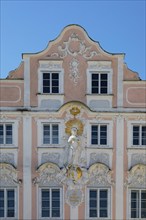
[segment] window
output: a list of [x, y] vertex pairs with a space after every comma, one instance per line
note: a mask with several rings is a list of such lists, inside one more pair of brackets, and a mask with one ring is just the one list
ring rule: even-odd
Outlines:
[[100, 74], [102, 73], [92, 73], [91, 78], [91, 93], [94, 94], [107, 94], [108, 92], [108, 74], [104, 73]]
[[49, 72], [51, 73], [43, 73], [43, 93], [59, 93], [59, 73], [53, 72]]
[[89, 192], [89, 218], [105, 218], [109, 217], [109, 206], [108, 197], [109, 197], [108, 193], [108, 189], [90, 189]]
[[107, 125], [92, 125], [91, 128], [91, 144], [94, 145], [107, 145]]
[[44, 217], [47, 218], [47, 217], [50, 218], [55, 218], [53, 219], [60, 218], [61, 216], [61, 208], [60, 193], [60, 189], [56, 188], [50, 188], [46, 189], [41, 189], [41, 217], [44, 218]]
[[134, 219], [146, 219], [146, 190], [131, 190], [131, 197], [130, 195], [131, 202], [130, 217]]
[[15, 204], [15, 190], [13, 189], [0, 189], [0, 218], [11, 218], [16, 217], [15, 210], [16, 205]]
[[57, 124], [43, 124], [43, 144], [59, 144], [59, 125]]
[[13, 129], [12, 124], [0, 124], [0, 144], [7, 144], [5, 145], [13, 144]]
[[142, 145], [140, 146], [146, 145], [146, 126], [140, 125], [134, 125], [133, 128], [133, 145]]

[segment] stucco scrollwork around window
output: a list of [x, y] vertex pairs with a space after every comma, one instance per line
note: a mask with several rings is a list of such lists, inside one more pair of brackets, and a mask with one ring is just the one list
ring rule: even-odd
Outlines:
[[17, 170], [11, 165], [6, 163], [0, 163], [0, 186], [17, 186], [17, 184], [21, 183], [21, 180], [18, 180], [17, 174]]
[[137, 164], [139, 165], [136, 165], [129, 170], [131, 171], [128, 171], [128, 177], [126, 186], [127, 185], [131, 187], [142, 188], [146, 188], [146, 165], [141, 164]]

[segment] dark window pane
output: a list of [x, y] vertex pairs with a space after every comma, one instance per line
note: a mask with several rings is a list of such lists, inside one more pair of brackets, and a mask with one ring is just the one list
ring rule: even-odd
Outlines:
[[142, 145], [146, 145], [146, 126], [142, 126]]
[[133, 126], [133, 145], [139, 145], [139, 131], [140, 127], [138, 126]]
[[90, 190], [89, 196], [91, 197], [89, 198], [97, 198], [97, 191], [95, 190]]
[[107, 94], [107, 88], [101, 88], [101, 94]]
[[50, 87], [43, 87], [43, 93], [50, 93]]
[[52, 192], [52, 198], [60, 198], [60, 190], [56, 189], [53, 189]]
[[94, 210], [90, 209], [89, 216], [90, 217], [97, 217], [97, 210]]
[[44, 125], [43, 128], [43, 144], [50, 144], [50, 125]]
[[56, 79], [57, 81], [59, 78], [59, 74], [57, 73], [52, 73], [52, 80]]
[[12, 125], [6, 125], [6, 144], [12, 144]]
[[15, 217], [14, 209], [8, 209], [7, 212], [7, 217]]
[[50, 217], [50, 191], [46, 189], [43, 189], [42, 192], [42, 217]]
[[59, 93], [59, 88], [57, 87], [52, 87], [52, 93]]
[[4, 209], [1, 209], [0, 207], [0, 217], [4, 217]]
[[92, 91], [91, 89], [92, 93], [97, 94], [99, 93], [99, 75], [97, 74], [92, 74], [92, 80], [91, 85]]
[[43, 73], [43, 80], [47, 80], [50, 79], [50, 73]]
[[102, 125], [101, 127], [100, 125], [100, 145], [106, 145], [107, 143], [107, 126]]
[[98, 94], [99, 92], [98, 88], [92, 88], [92, 93], [94, 94]]
[[146, 191], [142, 191], [141, 194], [141, 218], [146, 218]]
[[91, 127], [91, 144], [98, 144], [98, 126], [94, 125]]
[[46, 87], [50, 87], [50, 80], [43, 80], [43, 86]]
[[131, 194], [131, 218], [139, 218], [139, 191], [132, 191]]
[[42, 213], [42, 217], [50, 217], [50, 212], [48, 208], [48, 210], [44, 210], [43, 208]]
[[60, 210], [58, 209], [52, 209], [52, 217], [60, 217]]
[[94, 199], [91, 200], [90, 198], [89, 206], [90, 204], [90, 208], [96, 208], [97, 206], [97, 200], [96, 199], [92, 200]]
[[107, 74], [101, 74], [101, 80], [107, 80], [108, 76], [107, 78]]
[[7, 197], [10, 198], [14, 198], [14, 190], [8, 190], [7, 193]]
[[99, 78], [99, 74], [92, 74], [92, 80], [98, 80]]
[[3, 199], [4, 197], [4, 190], [0, 190], [0, 199]]
[[4, 217], [4, 190], [0, 190], [0, 217]]

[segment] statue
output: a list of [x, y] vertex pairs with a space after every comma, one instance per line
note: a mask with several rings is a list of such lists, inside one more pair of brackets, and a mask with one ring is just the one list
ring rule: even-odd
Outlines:
[[77, 135], [77, 128], [73, 127], [72, 127], [71, 131], [71, 135], [68, 140], [69, 146], [68, 160], [67, 164], [69, 165], [67, 166], [78, 166], [79, 164], [79, 162], [81, 154], [81, 146], [80, 141]]

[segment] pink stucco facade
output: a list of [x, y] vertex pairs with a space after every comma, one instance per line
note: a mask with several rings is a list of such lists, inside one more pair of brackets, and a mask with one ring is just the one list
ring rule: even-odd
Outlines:
[[[11, 71], [7, 78], [0, 80], [0, 149], [1, 189], [2, 201], [0, 217], [4, 219], [41, 219], [49, 220], [56, 219], [73, 220], [114, 219], [119, 220], [124, 219], [144, 219], [146, 215], [146, 118], [146, 81], [140, 79], [137, 73], [129, 69], [124, 62], [124, 54], [115, 54], [107, 52], [98, 43], [91, 39], [83, 28], [77, 25], [69, 25], [63, 29], [59, 36], [54, 40], [50, 41], [46, 49], [35, 54], [23, 54], [23, 59], [20, 66], [15, 71]], [[71, 134], [72, 127], [76, 128], [78, 141], [76, 148], [67, 141]], [[72, 150], [72, 161], [69, 163], [70, 147]], [[11, 200], [11, 206], [8, 205]]]

